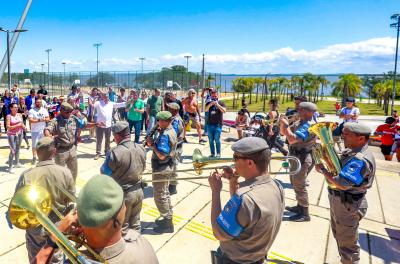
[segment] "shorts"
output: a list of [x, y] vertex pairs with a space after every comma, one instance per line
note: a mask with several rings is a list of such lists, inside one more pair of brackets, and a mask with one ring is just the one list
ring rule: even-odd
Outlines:
[[31, 132], [32, 146], [32, 148], [36, 149], [37, 142], [43, 137], [43, 131], [39, 132]]
[[192, 113], [186, 112], [184, 115], [184, 121], [185, 125], [189, 123], [189, 120], [193, 120], [192, 121], [195, 125], [199, 123], [200, 122], [200, 118], [197, 112], [196, 113]]
[[380, 145], [381, 151], [382, 154], [385, 155], [391, 155], [391, 151], [392, 145]]

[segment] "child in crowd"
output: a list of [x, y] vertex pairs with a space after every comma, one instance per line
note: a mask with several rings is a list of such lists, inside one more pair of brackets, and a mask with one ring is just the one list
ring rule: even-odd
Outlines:
[[236, 119], [235, 123], [238, 135], [238, 139], [241, 139], [243, 136], [243, 130], [247, 128], [249, 125], [250, 119], [246, 113], [245, 113], [242, 108], [238, 113]]

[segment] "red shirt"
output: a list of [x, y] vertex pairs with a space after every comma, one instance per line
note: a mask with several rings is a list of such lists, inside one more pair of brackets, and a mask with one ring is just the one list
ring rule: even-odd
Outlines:
[[[381, 136], [381, 141], [382, 145], [391, 145], [394, 143], [394, 139], [393, 139], [396, 129], [396, 127], [392, 127], [388, 124], [382, 124], [377, 127], [376, 132], [378, 132]], [[381, 134], [382, 133], [384, 134]]]

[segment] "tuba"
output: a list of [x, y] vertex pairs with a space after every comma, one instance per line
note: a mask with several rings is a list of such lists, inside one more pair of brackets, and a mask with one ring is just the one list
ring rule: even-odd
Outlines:
[[[341, 169], [341, 165], [337, 154], [334, 148], [334, 143], [332, 133], [336, 126], [336, 124], [332, 122], [321, 122], [312, 125], [309, 129], [309, 132], [315, 134], [319, 139], [321, 143], [316, 143], [312, 150], [312, 155], [314, 160], [316, 164], [323, 164], [326, 169], [330, 173], [335, 176], [339, 175]], [[333, 189], [337, 189], [337, 187], [331, 183], [327, 182], [329, 187]]]

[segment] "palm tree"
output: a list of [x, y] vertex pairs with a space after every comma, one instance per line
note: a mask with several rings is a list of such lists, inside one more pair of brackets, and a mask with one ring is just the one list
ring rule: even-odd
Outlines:
[[325, 87], [330, 83], [325, 76], [318, 76], [318, 80], [321, 86], [321, 100], [323, 100], [324, 94], [324, 87]]
[[292, 85], [292, 89], [293, 93], [298, 93], [299, 91], [301, 81], [302, 83], [302, 78], [299, 76], [292, 76], [291, 79]]
[[239, 77], [232, 81], [232, 87], [234, 91], [234, 92], [241, 93], [242, 93], [242, 97], [244, 100], [245, 96], [245, 93], [251, 93], [251, 92], [254, 88], [254, 83], [252, 79], [253, 78], [249, 78]]
[[362, 81], [357, 75], [351, 73], [349, 74], [345, 74], [340, 76], [338, 81], [334, 82], [332, 86], [333, 86], [334, 89], [333, 89], [332, 93], [337, 96], [342, 96], [342, 105], [345, 105], [346, 98], [350, 96], [354, 97], [361, 93]]
[[[388, 115], [389, 111], [389, 105], [391, 94], [392, 94], [393, 80], [388, 79], [379, 83], [375, 84], [373, 88], [373, 92], [377, 95], [377, 101], [379, 106], [381, 106], [385, 113], [385, 115]], [[400, 89], [396, 89], [396, 94], [400, 94]], [[382, 102], [382, 98], [383, 100], [383, 105]]]
[[210, 87], [211, 86], [211, 82], [216, 80], [215, 79], [211, 74], [209, 74], [205, 81], [206, 83], [206, 87]]
[[259, 86], [259, 85], [263, 83], [264, 79], [265, 78], [259, 77], [255, 78], [254, 77], [254, 82], [256, 86], [256, 103], [258, 102]]

